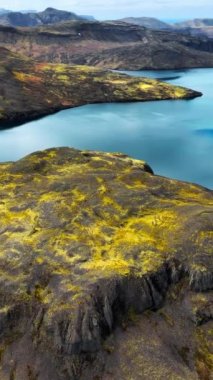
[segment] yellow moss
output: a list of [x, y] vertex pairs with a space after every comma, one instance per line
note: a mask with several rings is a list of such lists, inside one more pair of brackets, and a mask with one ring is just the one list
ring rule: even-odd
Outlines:
[[35, 289], [33, 295], [38, 301], [44, 304], [48, 304], [51, 301], [52, 297], [51, 293], [49, 289], [50, 288], [44, 288], [38, 284], [35, 287]]
[[[35, 267], [53, 284], [57, 283], [57, 292], [53, 289], [46, 290], [38, 287], [35, 294], [40, 301], [48, 304], [52, 302], [50, 314], [54, 314], [63, 298], [70, 297], [69, 306], [64, 305], [68, 310], [74, 301], [78, 303], [85, 293], [88, 281], [95, 282], [96, 278], [132, 275], [138, 277], [157, 270], [168, 260], [174, 257], [184, 243], [185, 237], [190, 245], [192, 241], [196, 248], [202, 244], [202, 252], [208, 253], [206, 246], [211, 248], [212, 231], [191, 230], [185, 234], [185, 229], [191, 228], [194, 218], [203, 218], [202, 228], [210, 225], [205, 222], [210, 217], [203, 214], [209, 210], [208, 192], [192, 186], [152, 176], [142, 170], [135, 171], [134, 167], [144, 168], [144, 162], [134, 160], [117, 153], [88, 153], [75, 153], [74, 158], [67, 156], [67, 160], [62, 164], [57, 164], [58, 150], [54, 149], [32, 155], [26, 160], [29, 167], [46, 160], [45, 170], [40, 173], [36, 171], [29, 180], [28, 173], [12, 174], [9, 164], [0, 165], [1, 198], [0, 207], [1, 227], [3, 231], [0, 237], [2, 246], [0, 254], [7, 266], [0, 273], [2, 280], [17, 289], [18, 299], [30, 300], [32, 296], [27, 294], [27, 287]], [[193, 264], [193, 249], [183, 253], [189, 265]], [[200, 272], [205, 268], [197, 264]], [[181, 195], [182, 188], [186, 195]], [[158, 190], [161, 195], [157, 198]]]
[[193, 293], [191, 296], [191, 298], [192, 302], [205, 303], [207, 302], [207, 298], [205, 294], [203, 293]]
[[53, 65], [51, 68], [55, 71], [53, 72], [60, 73], [64, 73], [66, 71], [67, 67], [65, 64], [55, 64], [57, 65]]
[[87, 263], [82, 265], [82, 268], [89, 270], [101, 272], [104, 272], [105, 274], [106, 275], [114, 273], [117, 274], [124, 276], [129, 274], [130, 272], [131, 267], [133, 264], [133, 260], [125, 260], [120, 253], [116, 253], [114, 256], [112, 252], [104, 258], [103, 258], [101, 253], [96, 252], [93, 257], [91, 261]]
[[175, 98], [181, 98], [186, 95], [186, 90], [184, 88], [178, 87], [174, 90], [174, 94]]
[[[115, 228], [112, 235], [108, 237], [102, 233], [103, 224], [95, 224], [84, 230], [84, 236], [88, 236], [90, 243], [93, 241], [93, 251], [94, 253], [89, 263], [82, 266], [85, 268], [98, 271], [100, 269], [106, 273], [110, 271], [125, 275], [133, 271], [137, 276], [141, 276], [160, 267], [167, 258], [166, 255], [169, 250], [171, 256], [175, 251], [171, 247], [173, 240], [173, 234], [175, 235], [178, 229], [177, 216], [175, 212], [160, 210], [158, 212], [140, 217], [130, 217], [125, 225]], [[133, 259], [123, 255], [124, 247], [126, 252], [137, 251], [137, 259]], [[107, 197], [107, 204], [113, 204], [112, 200]]]
[[50, 202], [55, 201], [58, 197], [59, 199], [59, 194], [58, 194], [55, 192], [47, 192], [49, 193], [42, 194], [40, 198], [40, 201], [43, 202]]
[[8, 305], [3, 306], [5, 307], [0, 308], [0, 314], [7, 314], [11, 307]]
[[42, 78], [35, 73], [35, 74], [20, 72], [14, 71], [13, 73], [16, 79], [20, 81], [27, 82], [41, 83], [42, 82]]
[[208, 336], [208, 340], [207, 338], [202, 330], [202, 328], [197, 328], [197, 343], [198, 349], [195, 357], [196, 363], [196, 368], [199, 375], [200, 379], [210, 379], [210, 374], [212, 373], [213, 369], [213, 354], [211, 351], [211, 346], [210, 346], [213, 339], [213, 330], [211, 329], [210, 328], [207, 332]]
[[191, 269], [194, 271], [201, 272], [207, 272], [208, 270], [208, 269], [205, 265], [201, 264], [194, 263], [191, 265]]
[[153, 85], [151, 84], [144, 83], [140, 83], [138, 87], [139, 87], [139, 89], [143, 91], [150, 90], [150, 88], [153, 88]]
[[110, 193], [106, 185], [102, 179], [102, 182], [99, 178], [99, 183], [101, 183], [101, 184], [98, 189], [98, 192], [101, 197], [102, 203], [105, 206], [111, 206], [119, 212], [122, 213], [124, 212], [123, 208], [112, 198], [107, 194], [111, 194]]
[[20, 210], [15, 211], [11, 211], [10, 209], [10, 205], [2, 205], [1, 215], [2, 217], [2, 222], [3, 224], [11, 227], [12, 225], [16, 226], [20, 226], [22, 225], [27, 229], [31, 228], [32, 225], [38, 215], [36, 211], [36, 210], [31, 209], [29, 208], [23, 211], [18, 211]]
[[87, 197], [86, 194], [83, 193], [76, 188], [77, 189], [72, 190], [72, 194], [73, 194], [75, 199], [74, 202], [81, 202], [85, 201]]
[[126, 79], [115, 79], [111, 78], [113, 79], [109, 82], [109, 81], [106, 82], [118, 85], [126, 85], [127, 84], [126, 81], [127, 83]]
[[96, 72], [100, 70], [98, 68], [84, 65], [74, 65], [76, 66], [72, 66], [72, 68], [73, 70], [78, 72], [79, 71], [87, 73], [88, 72]]
[[[202, 201], [206, 202], [205, 197], [205, 195], [203, 191], [194, 185], [190, 184], [187, 184], [187, 186], [183, 185], [178, 191], [178, 195], [182, 198], [188, 199], [186, 200], [189, 202], [195, 202], [202, 203]], [[211, 205], [213, 204], [213, 200], [209, 199], [208, 200], [209, 205]]]
[[63, 82], [68, 83], [70, 82], [70, 77], [67, 75], [58, 75], [57, 78], [58, 79]]
[[36, 263], [40, 264], [40, 265], [44, 263], [44, 259], [43, 256], [38, 256], [38, 258], [37, 256], [35, 260], [36, 262]]

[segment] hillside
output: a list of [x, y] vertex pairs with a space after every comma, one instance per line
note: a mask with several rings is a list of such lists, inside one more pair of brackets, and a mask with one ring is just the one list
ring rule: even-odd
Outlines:
[[0, 92], [0, 127], [2, 128], [11, 124], [16, 124], [64, 109], [90, 103], [113, 102], [140, 101], [170, 99], [193, 98], [201, 95], [200, 93], [190, 90], [154, 80], [145, 78], [135, 78], [124, 75], [101, 70], [85, 66], [73, 66], [61, 64], [35, 63], [30, 59], [14, 54], [3, 48], [0, 48], [0, 79], [1, 83]]
[[211, 345], [212, 337], [212, 293], [213, 279], [212, 254], [213, 192], [201, 187], [153, 175], [150, 167], [142, 161], [135, 160], [121, 154], [112, 154], [82, 151], [66, 148], [59, 148], [35, 153], [13, 163], [0, 163], [0, 202], [1, 233], [0, 278], [1, 380], [117, 380], [158, 380], [186, 380], [211, 379], [212, 367]]
[[0, 26], [0, 45], [12, 51], [23, 54], [33, 58], [41, 62], [48, 62], [91, 65], [103, 68], [138, 70], [143, 69], [167, 69], [201, 67], [213, 67], [213, 41], [203, 38], [196, 38], [191, 36], [173, 32], [150, 30], [146, 28], [121, 22], [105, 22], [69, 21], [52, 26], [51, 25], [34, 28], [16, 28]]

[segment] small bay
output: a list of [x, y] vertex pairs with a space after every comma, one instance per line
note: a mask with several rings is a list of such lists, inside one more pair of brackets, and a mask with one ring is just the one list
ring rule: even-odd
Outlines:
[[203, 92], [203, 97], [192, 100], [185, 100], [121, 103], [88, 105], [63, 111], [53, 115], [10, 129], [0, 129], [0, 161], [7, 161], [16, 160], [34, 151], [51, 147], [66, 146], [85, 149], [122, 152], [136, 158], [146, 160], [157, 174], [192, 182], [208, 187], [213, 189], [213, 69], [195, 69], [191, 70], [149, 71], [127, 72], [132, 75], [158, 78], [173, 84], [187, 87]]

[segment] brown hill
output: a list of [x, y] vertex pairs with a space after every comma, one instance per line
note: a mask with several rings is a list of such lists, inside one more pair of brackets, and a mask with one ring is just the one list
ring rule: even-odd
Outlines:
[[75, 64], [83, 64], [96, 66], [104, 68], [121, 69], [168, 69], [198, 67], [213, 67], [213, 41], [208, 39], [198, 38], [193, 37], [188, 34], [184, 35], [179, 33], [164, 31], [154, 31], [135, 25], [119, 22], [83, 22], [75, 21], [58, 24], [53, 26], [44, 26], [36, 28], [24, 28], [0, 27], [0, 45], [11, 50], [32, 57], [41, 62], [51, 62]]

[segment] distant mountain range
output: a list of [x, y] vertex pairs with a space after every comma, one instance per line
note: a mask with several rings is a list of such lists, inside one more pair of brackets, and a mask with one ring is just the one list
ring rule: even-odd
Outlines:
[[79, 16], [85, 20], [94, 21], [96, 20], [93, 16], [89, 15], [81, 15]]
[[0, 15], [6, 14], [10, 12], [10, 11], [3, 8], [0, 8]]
[[205, 19], [198, 19], [190, 20], [183, 22], [174, 24], [174, 28], [177, 30], [182, 31], [188, 31], [191, 35], [198, 36], [196, 35], [205, 36], [211, 38], [213, 38], [213, 18], [209, 18]]
[[[66, 21], [79, 21], [84, 20], [95, 21], [95, 17], [88, 15], [79, 15], [75, 13], [56, 9], [50, 7], [41, 12], [37, 12], [33, 10], [15, 12], [0, 8], [0, 25], [19, 27], [31, 27], [54, 24]], [[175, 31], [179, 33], [189, 34], [193, 36], [201, 36], [211, 38], [213, 38], [213, 19], [209, 18], [201, 19], [196, 19], [175, 23], [170, 23], [151, 17], [127, 17], [116, 21], [117, 21], [148, 28], [149, 29], [156, 30]]]
[[142, 26], [150, 29], [157, 30], [162, 30], [175, 31], [180, 33], [184, 33], [190, 34], [194, 36], [205, 36], [213, 39], [213, 19], [195, 19], [182, 22], [174, 23], [167, 23], [159, 20], [155, 18], [143, 17], [129, 17], [118, 20], [124, 22], [131, 24]]
[[172, 29], [172, 25], [169, 24], [159, 20], [155, 18], [147, 17], [128, 17], [126, 18], [120, 19], [119, 21], [125, 22], [131, 24], [137, 25], [152, 29], [157, 30], [161, 30], [161, 29], [165, 30]]
[[174, 24], [179, 27], [185, 28], [189, 27], [194, 28], [213, 27], [213, 19], [211, 18], [207, 18], [209, 19], [197, 19], [189, 20], [179, 23]]
[[52, 8], [48, 8], [41, 12], [37, 12], [33, 11], [27, 12], [12, 12], [4, 10], [0, 10], [0, 24], [2, 25], [18, 27], [18, 26], [23, 27], [33, 27], [41, 25], [55, 24], [60, 22], [74, 20], [94, 20], [93, 16], [81, 16], [71, 12], [59, 10]]
[[[0, 8], [0, 15], [4, 14], [13, 13], [13, 11], [2, 8]], [[17, 11], [24, 14], [29, 13], [37, 13], [37, 11], [35, 10], [19, 10], [21, 11]]]

